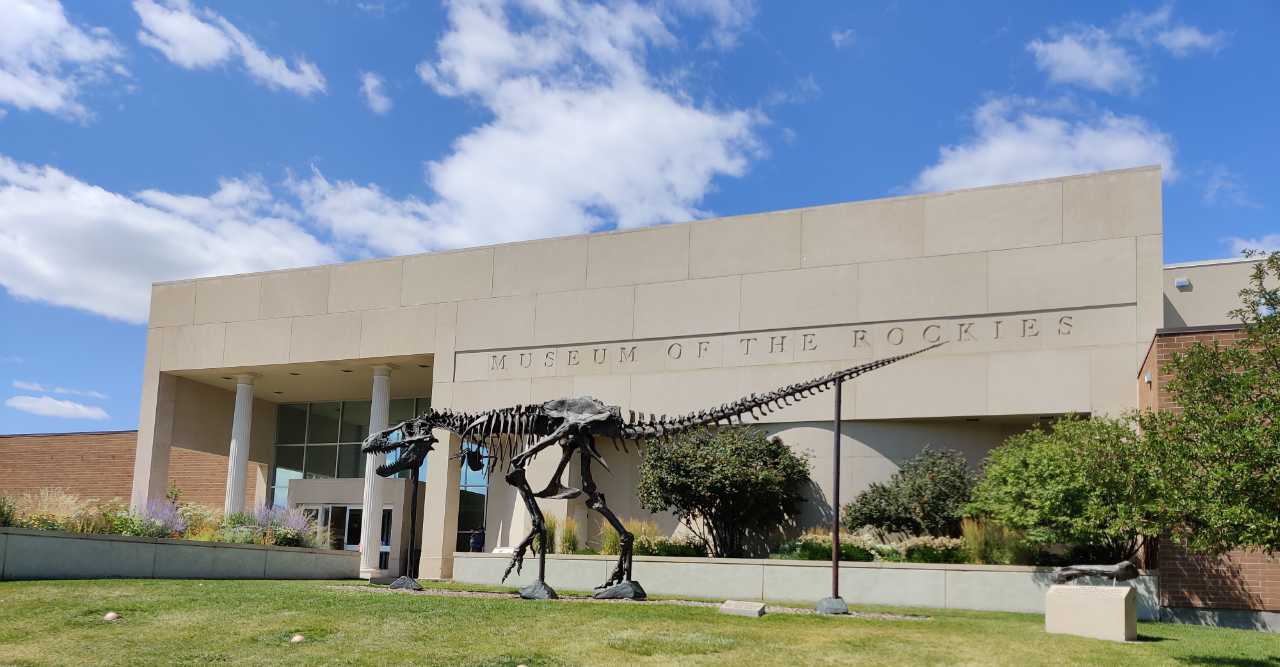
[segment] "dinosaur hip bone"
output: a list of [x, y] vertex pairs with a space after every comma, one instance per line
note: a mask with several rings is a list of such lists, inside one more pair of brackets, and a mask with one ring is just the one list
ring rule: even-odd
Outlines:
[[[555, 591], [545, 583], [545, 557], [550, 547], [544, 519], [536, 498], [568, 499], [586, 494], [586, 506], [600, 514], [619, 535], [619, 553], [616, 565], [594, 596], [599, 598], [645, 600], [645, 590], [631, 578], [634, 537], [612, 511], [592, 478], [592, 461], [609, 470], [595, 443], [602, 438], [622, 442], [669, 438], [702, 426], [741, 423], [746, 415], [758, 419], [840, 383], [937, 347], [940, 343], [916, 351], [848, 368], [759, 395], [753, 394], [716, 408], [671, 417], [632, 411], [624, 421], [621, 409], [590, 397], [562, 398], [535, 405], [522, 405], [474, 414], [431, 408], [419, 416], [369, 436], [364, 445], [365, 453], [399, 451], [399, 463], [378, 467], [378, 475], [389, 476], [409, 465], [411, 455], [419, 464], [436, 442], [434, 429], [446, 430], [477, 446], [460, 456], [471, 469], [478, 471], [482, 459], [488, 458], [491, 464], [504, 461], [509, 465], [504, 480], [517, 490], [531, 518], [532, 530], [515, 548], [502, 580], [506, 580], [513, 570], [520, 574], [526, 554], [531, 550], [539, 557], [537, 581], [521, 590], [522, 598], [555, 599]], [[532, 458], [553, 445], [561, 446], [561, 457], [547, 486], [535, 494], [527, 481], [526, 468]], [[582, 489], [565, 486], [560, 480], [575, 454], [579, 460]], [[487, 448], [488, 455], [480, 454], [480, 447]]]

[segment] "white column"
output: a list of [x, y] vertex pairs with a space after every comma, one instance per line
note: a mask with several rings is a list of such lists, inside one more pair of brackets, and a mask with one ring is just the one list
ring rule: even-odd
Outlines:
[[247, 467], [250, 448], [250, 437], [252, 420], [253, 390], [254, 375], [250, 374], [236, 376], [237, 383], [231, 439], [229, 451], [228, 470], [224, 507], [224, 514], [228, 515], [244, 511]]
[[[382, 572], [378, 566], [382, 508], [382, 504], [378, 489], [378, 476], [375, 469], [385, 462], [385, 454], [376, 453], [366, 454], [364, 481], [361, 556], [361, 577], [368, 578], [379, 576]], [[391, 366], [381, 365], [374, 367], [369, 428], [370, 433], [388, 428]]]

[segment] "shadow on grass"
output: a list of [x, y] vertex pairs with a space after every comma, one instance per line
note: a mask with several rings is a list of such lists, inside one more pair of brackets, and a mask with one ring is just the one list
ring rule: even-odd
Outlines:
[[1174, 638], [1164, 637], [1148, 635], [1138, 634], [1136, 640], [1137, 642], [1148, 643], [1152, 643], [1168, 641], [1178, 641]]

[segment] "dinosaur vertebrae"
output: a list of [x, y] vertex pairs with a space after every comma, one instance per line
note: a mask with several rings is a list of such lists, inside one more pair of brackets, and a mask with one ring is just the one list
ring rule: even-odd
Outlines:
[[653, 438], [665, 438], [691, 428], [715, 424], [727, 424], [742, 423], [742, 418], [749, 414], [755, 418], [760, 418], [800, 400], [834, 387], [835, 383], [847, 380], [937, 347], [940, 343], [912, 352], [837, 371], [808, 381], [797, 383], [760, 395], [754, 394], [710, 410], [688, 413], [677, 417], [660, 416], [629, 411], [629, 417], [620, 437], [635, 440]]

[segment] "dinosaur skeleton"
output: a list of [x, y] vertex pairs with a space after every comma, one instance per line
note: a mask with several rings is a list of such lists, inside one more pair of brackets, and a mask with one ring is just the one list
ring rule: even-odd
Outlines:
[[[532, 530], [517, 546], [502, 579], [521, 570], [526, 553], [531, 550], [540, 557], [538, 582], [521, 591], [527, 597], [554, 597], [556, 593], [544, 584], [546, 545], [545, 523], [536, 498], [570, 499], [585, 493], [588, 507], [600, 513], [619, 535], [619, 556], [615, 567], [595, 597], [630, 597], [643, 600], [645, 592], [631, 579], [634, 537], [611, 510], [592, 478], [592, 461], [609, 470], [596, 444], [604, 438], [625, 449], [626, 443], [668, 438], [702, 426], [738, 424], [748, 415], [758, 419], [847, 380], [937, 347], [940, 343], [916, 351], [848, 368], [762, 394], [753, 394], [716, 408], [669, 417], [630, 411], [624, 420], [621, 409], [590, 397], [566, 398], [475, 413], [431, 408], [419, 416], [369, 436], [364, 445], [365, 453], [399, 452], [396, 462], [378, 467], [377, 474], [387, 476], [420, 462], [439, 440], [432, 434], [437, 428], [457, 435], [464, 442], [460, 456], [473, 471], [482, 470], [485, 457], [495, 464], [507, 463], [506, 482], [518, 491], [532, 519]], [[525, 471], [530, 459], [555, 444], [561, 446], [560, 459], [547, 486], [534, 493]], [[582, 489], [566, 486], [561, 478], [575, 455], [579, 458]]]

